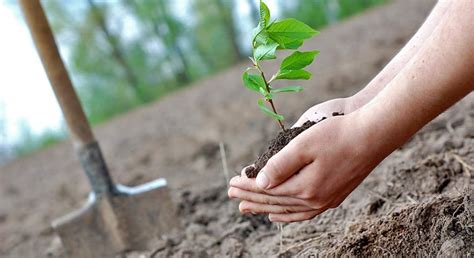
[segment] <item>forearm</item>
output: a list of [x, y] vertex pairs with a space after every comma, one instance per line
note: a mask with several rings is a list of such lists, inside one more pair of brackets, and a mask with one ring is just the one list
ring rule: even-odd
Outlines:
[[417, 32], [402, 49], [384, 68], [367, 86], [352, 97], [351, 98], [351, 105], [348, 109], [355, 110], [366, 104], [380, 92], [402, 69], [419, 50], [430, 36], [443, 17], [450, 5], [451, 1], [449, 0], [442, 0], [435, 6], [426, 20]]
[[433, 32], [430, 38], [402, 70], [374, 99], [360, 110], [373, 137], [380, 139], [384, 139], [382, 155], [387, 155], [402, 144], [428, 122], [473, 90], [474, 86], [474, 74], [473, 70], [474, 64], [474, 2], [470, 0], [459, 0], [454, 2], [439, 25]]

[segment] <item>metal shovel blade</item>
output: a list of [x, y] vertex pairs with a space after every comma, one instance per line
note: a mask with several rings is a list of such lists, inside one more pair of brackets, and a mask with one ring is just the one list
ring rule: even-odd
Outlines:
[[91, 193], [87, 202], [84, 207], [53, 222], [52, 226], [59, 235], [68, 257], [113, 257], [119, 253], [129, 250], [146, 250], [152, 247], [151, 245], [158, 240], [159, 236], [179, 226], [179, 222], [176, 215], [175, 207], [171, 202], [166, 180], [159, 179], [137, 187], [115, 186], [119, 194], [97, 196]]

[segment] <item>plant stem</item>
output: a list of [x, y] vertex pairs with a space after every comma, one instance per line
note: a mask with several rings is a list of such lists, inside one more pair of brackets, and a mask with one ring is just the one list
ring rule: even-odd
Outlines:
[[[264, 81], [266, 88], [267, 92], [270, 93], [270, 87], [268, 82], [267, 81], [263, 71], [261, 69], [258, 64], [256, 64], [256, 68], [259, 70], [262, 77]], [[278, 113], [276, 109], [274, 103], [272, 99], [266, 99], [267, 102], [270, 103], [272, 109], [275, 114], [279, 114]], [[280, 127], [283, 131], [286, 131], [285, 127], [283, 124], [280, 120], [277, 120], [278, 123]]]

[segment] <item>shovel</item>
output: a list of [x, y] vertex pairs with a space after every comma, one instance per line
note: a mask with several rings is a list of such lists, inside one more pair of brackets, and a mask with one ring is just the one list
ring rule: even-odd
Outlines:
[[128, 250], [147, 250], [159, 239], [160, 235], [169, 232], [173, 229], [178, 227], [179, 223], [176, 213], [176, 209], [171, 200], [165, 179], [160, 179], [135, 187], [128, 187], [114, 184], [109, 173], [98, 143], [95, 139], [63, 63], [61, 59], [52, 33], [39, 0], [20, 0], [22, 10], [34, 42], [48, 77], [62, 110], [81, 165], [90, 183], [92, 190], [85, 206], [53, 222], [52, 225], [59, 236], [67, 255], [71, 257], [111, 257]]

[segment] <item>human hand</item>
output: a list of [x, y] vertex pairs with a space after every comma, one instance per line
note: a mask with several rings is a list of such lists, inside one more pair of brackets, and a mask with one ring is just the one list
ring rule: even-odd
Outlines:
[[353, 97], [346, 98], [340, 98], [329, 100], [314, 106], [305, 111], [293, 126], [294, 127], [298, 127], [303, 125], [307, 121], [318, 121], [322, 120], [326, 118], [332, 117], [334, 112], [341, 114], [348, 114], [354, 111], [355, 109]]
[[269, 160], [256, 179], [247, 178], [244, 172], [230, 181], [229, 197], [241, 199], [239, 210], [244, 213], [268, 213], [270, 221], [281, 222], [291, 222], [307, 220], [312, 218], [328, 209], [337, 207], [362, 181], [388, 153], [381, 150], [370, 136], [370, 131], [366, 126], [361, 112], [355, 112], [349, 115], [334, 117], [321, 122], [302, 133], [294, 139], [283, 149]]
[[232, 178], [228, 196], [241, 199], [240, 210], [244, 212], [269, 213], [270, 220], [286, 222], [298, 221], [310, 219], [327, 209], [338, 206], [346, 197], [370, 172], [376, 165], [437, 115], [471, 92], [473, 88], [474, 75], [471, 68], [474, 64], [473, 34], [465, 33], [469, 29], [474, 30], [472, 1], [452, 1], [452, 7], [447, 11], [443, 19], [417, 53], [388, 83], [378, 83], [378, 87], [365, 94], [370, 98], [361, 98], [362, 108], [345, 116], [340, 116], [325, 120], [302, 133], [272, 158], [259, 174], [256, 180], [244, 176]]

